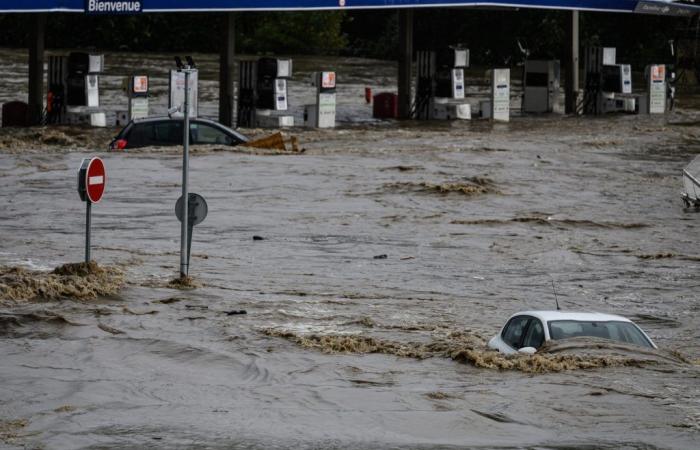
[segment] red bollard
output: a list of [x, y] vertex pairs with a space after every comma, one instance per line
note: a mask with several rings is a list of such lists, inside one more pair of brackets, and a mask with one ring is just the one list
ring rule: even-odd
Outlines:
[[372, 101], [372, 89], [369, 87], [365, 87], [365, 100], [367, 104], [370, 104]]

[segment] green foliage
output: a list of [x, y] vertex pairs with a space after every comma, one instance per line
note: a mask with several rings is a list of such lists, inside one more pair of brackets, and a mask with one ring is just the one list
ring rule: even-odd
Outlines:
[[[87, 16], [80, 14], [50, 14], [47, 26], [47, 48], [95, 48], [103, 50], [219, 52], [221, 43], [221, 35], [224, 30], [224, 13], [196, 13], [192, 14], [146, 14], [135, 16]], [[266, 53], [311, 53], [334, 54], [347, 45], [347, 41], [342, 31], [344, 12], [301, 12], [297, 13], [238, 13], [236, 22], [237, 48], [239, 52]], [[0, 46], [22, 46], [26, 44], [33, 17], [25, 14], [0, 15]]]
[[286, 54], [334, 54], [347, 45], [347, 40], [342, 31], [342, 26], [344, 19], [344, 12], [299, 12], [249, 13], [242, 16], [242, 20], [238, 20], [238, 41], [239, 51], [246, 53], [257, 53], [272, 52]]
[[396, 59], [398, 55], [398, 16], [395, 11], [387, 10], [372, 10], [368, 11], [354, 11], [347, 14], [343, 27], [351, 44], [344, 51], [347, 55], [371, 57], [383, 59]]

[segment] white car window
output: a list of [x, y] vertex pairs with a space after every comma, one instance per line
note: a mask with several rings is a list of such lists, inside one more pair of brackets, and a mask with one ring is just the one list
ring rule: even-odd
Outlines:
[[527, 330], [525, 338], [522, 344], [522, 347], [532, 347], [538, 349], [544, 342], [544, 328], [540, 320], [533, 318], [530, 323]]
[[558, 320], [549, 322], [550, 338], [556, 340], [585, 336], [607, 339], [633, 344], [646, 347], [652, 347], [652, 345], [639, 329], [633, 324], [628, 322], [610, 321], [603, 321], [599, 322], [593, 321]]
[[522, 340], [524, 332], [531, 318], [528, 316], [519, 316], [511, 319], [503, 330], [502, 337], [503, 341], [514, 349], [522, 348], [520, 344]]

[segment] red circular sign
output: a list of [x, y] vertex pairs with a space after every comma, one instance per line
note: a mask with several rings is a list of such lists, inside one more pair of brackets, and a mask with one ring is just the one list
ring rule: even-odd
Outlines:
[[103, 162], [100, 158], [96, 157], [89, 162], [85, 177], [85, 183], [88, 200], [93, 203], [98, 203], [102, 198], [105, 188], [107, 179], [105, 167]]

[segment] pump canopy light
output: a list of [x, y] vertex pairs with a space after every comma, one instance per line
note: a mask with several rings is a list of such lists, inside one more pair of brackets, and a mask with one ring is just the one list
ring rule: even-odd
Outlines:
[[78, 12], [90, 14], [133, 14], [143, 12], [228, 11], [239, 11], [310, 10], [400, 8], [469, 6], [474, 7], [506, 7], [519, 8], [562, 9], [590, 11], [627, 12], [661, 15], [688, 16], [700, 12], [700, 7], [684, 3], [654, 0], [402, 0], [399, 5], [395, 0], [137, 0], [0, 0], [0, 12]]

